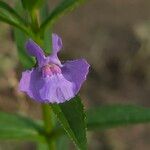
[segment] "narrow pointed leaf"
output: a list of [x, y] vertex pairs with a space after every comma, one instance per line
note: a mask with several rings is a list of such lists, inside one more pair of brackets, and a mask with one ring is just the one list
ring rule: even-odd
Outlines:
[[28, 34], [27, 29], [22, 26], [18, 23], [12, 20], [8, 19], [8, 18], [1, 14], [0, 15], [0, 21], [4, 22], [17, 28], [21, 30], [25, 33]]
[[141, 107], [132, 105], [109, 105], [107, 106], [103, 106], [96, 108], [91, 109], [87, 111], [87, 122], [88, 130], [101, 129], [103, 129], [115, 127], [128, 125], [133, 124], [146, 123], [150, 123], [150, 109], [148, 108]]
[[85, 115], [83, 106], [79, 97], [75, 97], [75, 98], [69, 101], [59, 105], [55, 104], [51, 105], [54, 112], [57, 116], [57, 117], [60, 122], [62, 126], [65, 130], [66, 132], [73, 141], [78, 148], [82, 150], [88, 149], [87, 148], [86, 132]]
[[[30, 57], [27, 53], [25, 48], [25, 44], [28, 38], [29, 38], [26, 34], [21, 31], [17, 29], [14, 29], [14, 38], [17, 46], [19, 59], [22, 65], [25, 69], [29, 69], [35, 65], [35, 61], [34, 58]], [[23, 9], [21, 5], [21, 3], [17, 3], [16, 10], [18, 10], [20, 13], [21, 14], [24, 16], [24, 12]]]
[[14, 35], [17, 46], [19, 59], [21, 63], [25, 69], [29, 69], [34, 66], [35, 62], [34, 58], [30, 57], [27, 53], [25, 48], [25, 44], [27, 40], [27, 37], [24, 33], [17, 29], [14, 29]]
[[28, 10], [31, 11], [35, 8], [41, 7], [41, 5], [46, 1], [44, 0], [21, 0], [22, 2], [23, 7]]
[[6, 3], [2, 1], [0, 1], [0, 12], [6, 14], [7, 14], [7, 15], [12, 17], [12, 15], [15, 19], [16, 17], [16, 20], [19, 20], [17, 21], [22, 22], [26, 24], [25, 22], [17, 12], [11, 7]]
[[0, 139], [18, 139], [25, 140], [42, 141], [45, 139], [39, 134], [41, 133], [43, 129], [42, 128], [39, 124], [28, 118], [21, 116], [13, 114], [13, 115], [8, 113], [0, 112]]
[[[44, 39], [44, 43], [43, 44], [44, 50], [46, 54], [50, 54], [52, 49], [52, 32], [50, 28], [49, 30], [45, 31], [43, 38]], [[41, 10], [40, 17], [42, 18], [40, 18], [42, 21], [47, 18], [48, 14], [48, 6], [46, 2], [45, 4]]]
[[56, 147], [57, 145], [57, 150], [63, 150], [61, 149], [65, 150], [69, 150], [69, 146], [70, 142], [68, 137], [65, 135], [61, 136], [58, 140], [57, 138], [57, 143]]
[[51, 26], [51, 24], [55, 22], [59, 17], [72, 10], [76, 7], [81, 4], [85, 1], [87, 0], [62, 0], [58, 6], [56, 6], [56, 7], [50, 14], [44, 22], [42, 23], [41, 28], [41, 32], [43, 31], [50, 26]]
[[27, 24], [18, 14], [17, 12], [6, 3], [2, 1], [0, 1], [0, 21], [2, 21], [9, 24], [14, 26], [22, 30], [22, 31], [27, 33], [27, 27], [26, 29]]

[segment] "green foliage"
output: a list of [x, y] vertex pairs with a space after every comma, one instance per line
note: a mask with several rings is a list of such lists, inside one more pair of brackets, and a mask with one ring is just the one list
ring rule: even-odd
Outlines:
[[47, 144], [47, 143], [42, 142], [41, 144], [41, 142], [37, 142], [36, 149], [37, 150], [49, 150], [49, 148]]
[[[44, 32], [44, 37], [43, 35], [44, 43], [43, 44], [44, 50], [46, 54], [50, 54], [52, 49], [52, 31], [50, 28], [49, 30]], [[48, 14], [48, 7], [46, 3], [41, 10], [40, 14], [41, 18], [42, 21], [47, 18]]]
[[57, 145], [56, 143], [57, 149], [58, 150], [68, 150], [69, 148], [69, 142], [70, 142], [68, 137], [65, 135], [63, 136], [61, 136], [57, 141]]
[[150, 123], [150, 109], [148, 108], [141, 107], [132, 105], [110, 105], [106, 106], [102, 106], [97, 108], [93, 108], [93, 109], [87, 111], [87, 122], [88, 130], [101, 129], [103, 129], [115, 127], [127, 125], [141, 123]]
[[18, 20], [18, 21], [23, 22], [25, 21], [19, 16], [17, 12], [6, 3], [2, 1], [0, 1], [0, 12], [4, 14], [9, 16], [10, 18], [12, 16]]
[[22, 2], [23, 7], [28, 10], [31, 11], [36, 8], [42, 7], [40, 6], [46, 1], [44, 0], [21, 0]]
[[2, 1], [0, 1], [0, 21], [7, 23], [14, 26], [15, 27], [19, 28], [20, 29], [24, 32], [28, 33], [27, 29], [26, 25], [27, 27], [27, 23], [19, 16], [17, 12], [6, 3]]
[[58, 104], [54, 104], [51, 106], [53, 110], [60, 122], [63, 127], [69, 136], [73, 141], [78, 148], [82, 150], [85, 150], [87, 148], [86, 131], [85, 115], [83, 106], [79, 97], [76, 97], [71, 100], [62, 104], [56, 105]]
[[18, 51], [19, 59], [25, 69], [30, 69], [33, 65], [34, 67], [35, 62], [34, 58], [30, 57], [26, 52], [25, 45], [25, 43], [27, 39], [27, 37], [24, 33], [17, 29], [14, 30], [14, 35]]
[[69, 12], [79, 5], [85, 1], [86, 0], [62, 0], [58, 6], [56, 6], [56, 7], [50, 14], [47, 18], [42, 24], [41, 26], [41, 30], [42, 32], [47, 28], [53, 24], [59, 17], [63, 15], [67, 12]]
[[37, 141], [42, 141], [45, 139], [39, 134], [42, 132], [42, 128], [39, 124], [28, 118], [19, 116], [20, 115], [14, 115], [2, 112], [0, 112], [0, 139], [13, 139], [28, 140]]
[[[35, 61], [34, 58], [33, 58], [27, 54], [25, 47], [25, 44], [27, 40], [29, 37], [23, 32], [18, 29], [14, 29], [13, 32], [14, 30], [14, 37], [17, 47], [19, 59], [22, 65], [25, 69], [29, 69], [35, 65]], [[17, 3], [16, 10], [22, 14], [24, 16], [25, 15], [22, 7], [20, 3]], [[29, 33], [29, 28], [28, 31]]]

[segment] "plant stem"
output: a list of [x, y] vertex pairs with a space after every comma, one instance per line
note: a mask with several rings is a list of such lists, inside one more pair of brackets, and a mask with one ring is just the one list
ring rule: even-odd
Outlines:
[[47, 140], [48, 145], [49, 149], [50, 150], [56, 150], [56, 148], [55, 141], [53, 140], [49, 141], [51, 140]]
[[49, 134], [51, 131], [53, 126], [52, 119], [52, 115], [51, 117], [52, 112], [50, 111], [52, 111], [49, 105], [47, 104], [43, 104], [42, 107], [43, 118], [45, 127], [46, 134], [47, 132]]
[[[43, 104], [41, 106], [42, 108], [42, 112], [44, 125], [45, 131], [45, 136], [47, 144], [48, 144], [49, 150], [53, 150], [57, 149], [55, 147], [55, 143], [54, 139], [50, 138], [50, 136], [49, 136], [51, 133], [53, 129], [54, 125], [54, 120], [53, 116], [54, 116], [50, 106], [49, 104]], [[44, 39], [41, 39], [39, 32], [39, 11], [37, 10], [32, 10], [34, 11], [30, 14], [31, 16], [31, 21], [32, 29], [35, 35], [34, 39], [40, 46], [44, 41]]]
[[31, 22], [32, 30], [37, 33], [39, 29], [39, 20], [38, 15], [39, 17], [39, 11], [35, 9], [36, 10], [33, 10], [30, 14], [31, 18]]
[[[42, 107], [43, 119], [45, 127], [45, 131], [46, 135], [50, 135], [51, 132], [53, 128], [54, 124], [53, 113], [50, 106], [47, 104], [43, 104]], [[55, 150], [55, 143], [53, 139], [49, 139], [49, 136], [46, 137], [47, 143], [48, 145], [50, 150]]]
[[[50, 105], [46, 104], [43, 104], [41, 105], [42, 109], [42, 113], [44, 125], [45, 131], [45, 136], [47, 144], [48, 144], [49, 150], [53, 150], [57, 149], [55, 147], [55, 142], [52, 138], [51, 140], [49, 136], [54, 126], [54, 122], [53, 113], [51, 109]], [[34, 33], [35, 34], [34, 39], [40, 46], [44, 41], [44, 39], [41, 39], [39, 35], [39, 14], [38, 10], [34, 10], [30, 15], [31, 15], [31, 21], [32, 29]]]

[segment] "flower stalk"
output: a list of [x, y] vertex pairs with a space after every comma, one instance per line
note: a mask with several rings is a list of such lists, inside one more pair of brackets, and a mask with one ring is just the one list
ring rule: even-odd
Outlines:
[[43, 118], [45, 129], [46, 134], [50, 135], [49, 134], [51, 133], [53, 126], [54, 122], [53, 124], [52, 113], [51, 107], [47, 104], [42, 104], [42, 112]]
[[42, 113], [44, 125], [45, 130], [46, 138], [47, 143], [50, 150], [55, 150], [56, 148], [55, 147], [55, 143], [54, 139], [50, 139], [49, 136], [52, 131], [54, 125], [53, 114], [53, 113], [50, 106], [47, 104], [42, 104]]
[[[53, 150], [57, 149], [55, 147], [55, 143], [54, 139], [50, 139], [49, 136], [51, 132], [53, 129], [54, 124], [53, 113], [50, 106], [47, 104], [42, 104], [41, 106], [43, 119], [45, 131], [45, 136], [47, 144], [48, 144], [49, 150]], [[41, 44], [44, 40], [40, 38], [39, 29], [39, 11], [37, 10], [33, 10], [31, 14], [30, 13], [31, 21], [31, 26], [34, 36], [35, 37], [33, 37], [36, 42], [40, 45], [41, 45]]]

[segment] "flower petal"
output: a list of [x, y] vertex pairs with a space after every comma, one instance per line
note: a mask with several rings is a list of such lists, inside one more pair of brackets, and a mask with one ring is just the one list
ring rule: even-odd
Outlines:
[[59, 65], [57, 66], [62, 67], [62, 65], [58, 57], [57, 58], [57, 54], [56, 56], [52, 55], [51, 55], [47, 57], [48, 62], [54, 64]]
[[45, 60], [46, 59], [42, 49], [32, 40], [30, 38], [26, 43], [26, 47], [28, 54], [37, 58], [39, 65], [43, 63]]
[[31, 98], [37, 101], [41, 102], [42, 100], [39, 93], [39, 89], [43, 86], [44, 83], [40, 80], [41, 78], [41, 72], [37, 69], [32, 69], [31, 71], [29, 70], [22, 73], [22, 77], [19, 84], [19, 90], [28, 94], [30, 97]]
[[62, 103], [69, 100], [75, 96], [74, 91], [73, 93], [74, 89], [74, 84], [68, 81], [64, 78], [62, 74], [56, 74], [50, 77], [45, 78], [44, 80], [44, 84], [42, 88], [40, 89], [39, 90], [40, 95], [43, 101], [43, 102], [52, 103]]
[[22, 77], [19, 84], [19, 91], [25, 92], [31, 97], [33, 97], [32, 92], [29, 90], [30, 84], [31, 75], [32, 71], [28, 70], [26, 72], [25, 70], [22, 74]]
[[52, 51], [51, 56], [50, 54], [47, 58], [48, 62], [56, 64], [61, 67], [62, 65], [59, 59], [58, 58], [57, 53], [61, 50], [62, 46], [62, 40], [61, 39], [57, 34], [53, 33], [52, 36]]
[[77, 94], [80, 89], [82, 84], [86, 79], [86, 77], [89, 71], [89, 66], [90, 66], [85, 59], [78, 59], [80, 60], [71, 61], [67, 61], [67, 62], [63, 64], [62, 71], [63, 76], [69, 81], [75, 84], [74, 93]]
[[57, 34], [53, 33], [52, 36], [52, 44], [53, 48], [52, 55], [57, 55], [57, 53], [61, 50], [62, 46], [62, 40], [61, 39]]
[[32, 69], [31, 71], [27, 71], [23, 72], [19, 87], [19, 90], [26, 93], [33, 99], [36, 101], [43, 103], [62, 103], [65, 101], [69, 100], [75, 96], [74, 92], [74, 84], [64, 78], [62, 74], [56, 74], [49, 77], [44, 78], [41, 76], [41, 72], [37, 69]]

